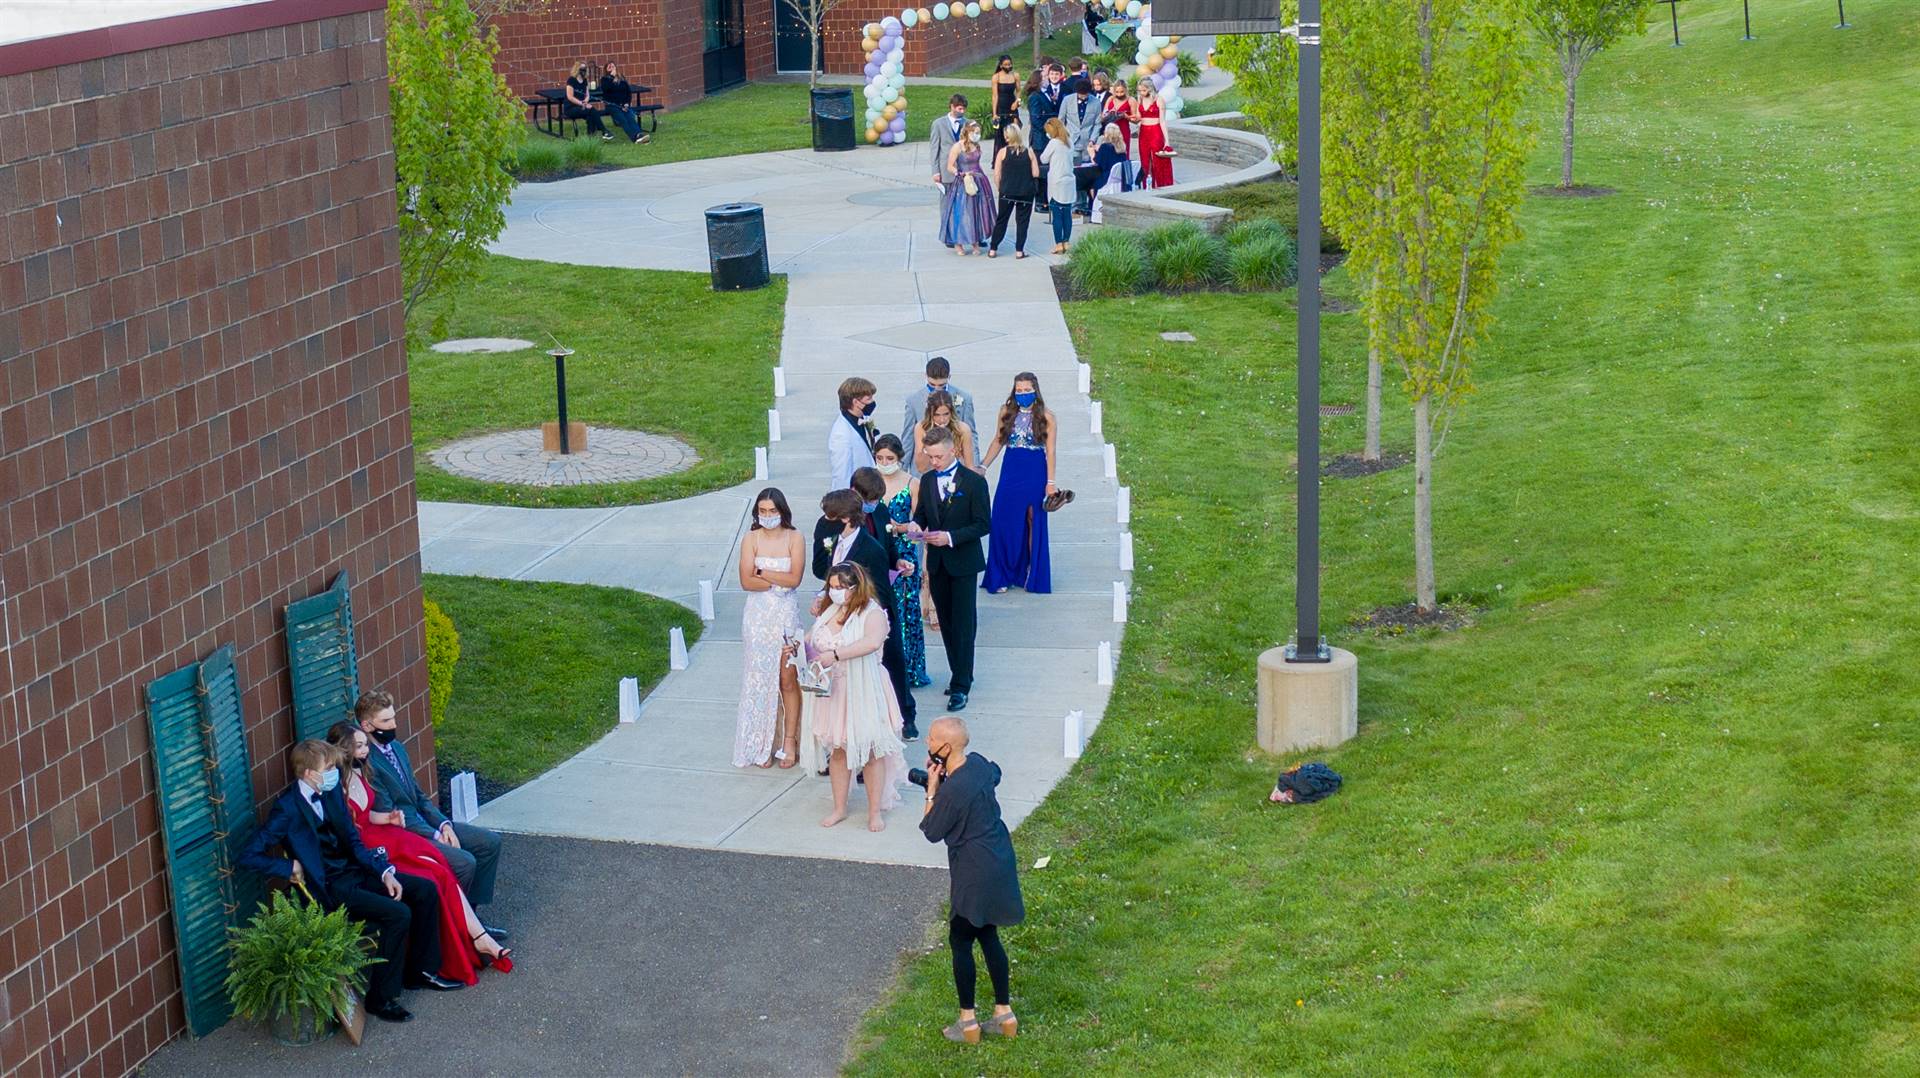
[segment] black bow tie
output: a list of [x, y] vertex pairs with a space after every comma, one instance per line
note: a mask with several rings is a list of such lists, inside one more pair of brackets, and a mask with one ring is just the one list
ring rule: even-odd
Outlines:
[[321, 804], [322, 800], [322, 795], [317, 792], [309, 794], [309, 799], [316, 805]]

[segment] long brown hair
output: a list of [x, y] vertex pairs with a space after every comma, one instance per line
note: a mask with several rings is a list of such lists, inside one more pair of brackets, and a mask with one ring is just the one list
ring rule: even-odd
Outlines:
[[875, 598], [876, 592], [870, 577], [858, 563], [847, 561], [834, 565], [827, 575], [827, 584], [830, 589], [837, 579], [850, 589], [850, 594], [835, 623], [842, 626], [853, 611], [865, 609]]
[[[1049, 428], [1050, 411], [1046, 407], [1037, 376], [1030, 372], [1021, 372], [1014, 377], [1014, 387], [1021, 381], [1027, 381], [1034, 387], [1035, 399], [1032, 408], [1032, 435], [1036, 442], [1044, 442]], [[1009, 441], [1012, 435], [1015, 418], [1021, 409], [1015, 398], [1016, 389], [1010, 388], [1009, 394], [1000, 411], [998, 419], [998, 437], [1003, 444]]]

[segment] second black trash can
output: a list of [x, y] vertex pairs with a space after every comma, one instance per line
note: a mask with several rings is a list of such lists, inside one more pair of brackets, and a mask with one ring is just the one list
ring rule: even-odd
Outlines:
[[709, 249], [712, 288], [717, 291], [758, 289], [769, 284], [770, 276], [763, 208], [759, 203], [741, 202], [711, 207], [705, 211]]
[[852, 88], [843, 86], [816, 87], [811, 90], [812, 147], [815, 152], [854, 150], [856, 146], [853, 118], [854, 110]]

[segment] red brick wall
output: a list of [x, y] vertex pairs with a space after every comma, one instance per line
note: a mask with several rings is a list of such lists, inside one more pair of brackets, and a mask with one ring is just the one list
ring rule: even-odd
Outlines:
[[[551, 6], [534, 13], [500, 15], [493, 20], [500, 48], [495, 65], [516, 96], [530, 96], [536, 89], [561, 86], [576, 62], [617, 62], [630, 80], [656, 87], [652, 100], [672, 109], [704, 97], [702, 0], [556, 0]], [[770, 45], [764, 63], [771, 69]], [[749, 63], [754, 59], [749, 35]]]
[[[0, 654], [0, 1074], [124, 1074], [184, 1027], [144, 703], [144, 684], [229, 642], [236, 647], [257, 794], [264, 803], [288, 780], [284, 757], [291, 733], [281, 608], [351, 572], [363, 680], [393, 689], [410, 717], [426, 715], [421, 600], [382, 20], [376, 11], [221, 37], [0, 78]], [[430, 736], [415, 751], [430, 776]]]

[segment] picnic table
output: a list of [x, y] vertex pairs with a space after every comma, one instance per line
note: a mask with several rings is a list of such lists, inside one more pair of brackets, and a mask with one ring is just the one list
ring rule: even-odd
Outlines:
[[[532, 121], [538, 129], [557, 138], [566, 138], [563, 126], [565, 122], [566, 92], [562, 87], [538, 89], [535, 94], [523, 98], [523, 103], [529, 108]], [[643, 96], [653, 93], [655, 88], [646, 84], [629, 83], [636, 100], [629, 107], [636, 113], [642, 130], [650, 133], [658, 130], [658, 114], [663, 108], [661, 104], [639, 101]], [[590, 102], [602, 101], [601, 95], [596, 90], [589, 95]], [[574, 117], [574, 133], [578, 134], [582, 120]]]

